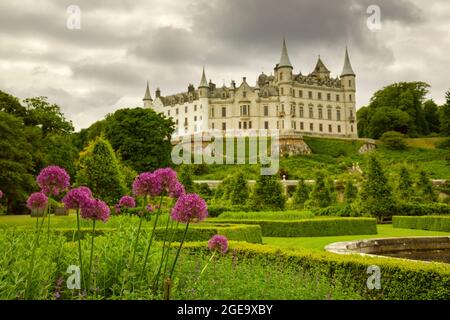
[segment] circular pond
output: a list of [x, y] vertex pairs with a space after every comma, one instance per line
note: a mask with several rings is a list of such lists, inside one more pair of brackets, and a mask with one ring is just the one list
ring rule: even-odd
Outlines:
[[446, 263], [450, 263], [450, 237], [415, 237], [393, 238], [385, 238], [361, 240], [346, 242], [337, 242], [326, 246], [324, 250], [339, 254], [349, 254], [356, 253], [368, 255], [381, 256], [426, 261], [432, 261]]

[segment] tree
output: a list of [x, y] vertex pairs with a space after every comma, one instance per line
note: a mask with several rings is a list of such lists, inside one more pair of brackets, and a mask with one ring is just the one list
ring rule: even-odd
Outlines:
[[120, 169], [120, 164], [109, 142], [102, 137], [98, 137], [93, 141], [80, 153], [79, 166], [76, 180], [78, 185], [83, 185], [89, 187], [92, 191], [94, 196], [103, 200], [111, 205], [117, 203], [121, 196], [125, 194], [127, 190], [125, 185], [124, 178]]
[[411, 177], [409, 172], [405, 166], [402, 166], [400, 170], [397, 188], [397, 192], [399, 196], [400, 199], [406, 201], [410, 200], [413, 196], [414, 194], [413, 185], [413, 181]]
[[389, 108], [391, 107], [381, 107], [374, 111], [371, 117], [370, 124], [368, 130], [369, 137], [376, 139], [380, 138], [383, 133], [390, 131], [396, 131], [401, 133], [406, 134], [411, 131], [412, 121], [411, 117], [405, 111]]
[[437, 200], [437, 197], [435, 191], [434, 193], [433, 185], [426, 172], [422, 170], [419, 173], [419, 178], [417, 182], [417, 185], [418, 193], [422, 201], [427, 202], [433, 202]]
[[18, 98], [15, 97], [11, 95], [0, 90], [0, 111], [2, 111], [15, 116], [23, 118], [26, 114], [26, 108], [22, 106]]
[[407, 146], [404, 135], [398, 132], [394, 131], [387, 131], [381, 136], [381, 140], [389, 149], [396, 150], [403, 150], [407, 148]]
[[326, 182], [325, 175], [323, 171], [317, 171], [315, 174], [315, 182], [311, 192], [309, 196], [310, 198], [306, 204], [307, 207], [315, 207], [321, 208], [330, 206], [332, 203], [332, 194], [328, 184]]
[[93, 141], [96, 137], [101, 136], [105, 124], [105, 120], [101, 120], [93, 123], [92, 125], [85, 129], [82, 129], [78, 132], [74, 134], [74, 143], [78, 150], [82, 150], [87, 146], [89, 142]]
[[186, 165], [181, 165], [178, 171], [178, 178], [179, 180], [183, 185], [186, 191], [186, 192], [191, 193], [195, 192], [195, 187], [194, 182], [192, 178], [192, 169], [190, 166]]
[[431, 99], [424, 102], [423, 107], [425, 118], [428, 124], [430, 132], [437, 133], [441, 132], [440, 131], [440, 124], [439, 113], [439, 109], [436, 103]]
[[378, 220], [382, 222], [385, 217], [391, 215], [394, 207], [394, 199], [392, 193], [392, 189], [380, 162], [375, 155], [369, 156], [369, 161], [367, 171], [367, 176], [363, 184], [362, 190], [360, 193], [360, 202], [362, 211], [377, 217]]
[[283, 210], [285, 206], [285, 202], [286, 200], [283, 192], [283, 188], [277, 176], [275, 175], [260, 175], [257, 180], [252, 193], [251, 199], [251, 203], [253, 207], [257, 210], [267, 209], [268, 210]]
[[305, 203], [309, 198], [310, 189], [305, 183], [304, 179], [300, 178], [294, 193], [293, 198], [293, 203], [295, 207], [303, 208], [305, 204]]
[[449, 89], [446, 93], [446, 103], [440, 107], [439, 113], [440, 121], [440, 130], [443, 135], [450, 136], [450, 91]]
[[230, 188], [229, 198], [231, 205], [243, 205], [247, 203], [249, 196], [249, 188], [246, 180], [243, 173], [239, 170], [232, 178], [232, 180]]
[[353, 183], [351, 179], [347, 179], [346, 181], [344, 195], [345, 202], [346, 204], [350, 204], [354, 202], [356, 199], [358, 195], [358, 189]]
[[24, 210], [23, 204], [27, 196], [36, 186], [32, 173], [33, 165], [31, 150], [31, 146], [26, 139], [25, 128], [21, 119], [7, 113], [0, 111], [0, 189], [4, 192], [7, 203], [7, 211], [16, 213]]
[[150, 109], [136, 108], [132, 109], [121, 109], [110, 115], [106, 119], [104, 126], [104, 132], [106, 137], [116, 151], [120, 153], [124, 162], [138, 172], [151, 171], [157, 168], [169, 166], [171, 162], [171, 155], [172, 145], [170, 139], [174, 129], [174, 123], [170, 120]]
[[47, 101], [47, 97], [35, 97], [23, 100], [26, 104], [27, 114], [24, 119], [25, 125], [30, 126], [40, 126], [45, 136], [52, 133], [55, 134], [67, 134], [75, 131], [71, 121], [67, 121], [62, 113], [61, 114], [60, 107], [56, 104], [51, 104]]

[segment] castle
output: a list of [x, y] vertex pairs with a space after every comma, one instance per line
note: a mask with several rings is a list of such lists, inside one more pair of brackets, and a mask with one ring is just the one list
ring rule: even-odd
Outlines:
[[255, 85], [251, 86], [244, 77], [239, 87], [233, 80], [230, 86], [217, 87], [211, 80], [207, 83], [204, 67], [200, 83], [196, 89], [191, 83], [186, 92], [162, 97], [159, 87], [156, 91], [154, 101], [151, 96], [148, 83], [143, 101], [145, 108], [152, 108], [157, 112], [172, 118], [176, 125], [174, 134], [175, 138], [211, 130], [238, 130], [244, 132], [251, 129], [279, 129], [280, 134], [293, 136], [312, 135], [357, 138], [355, 95], [356, 90], [355, 75], [351, 65], [347, 48], [345, 53], [344, 66], [340, 77], [332, 78], [329, 71], [319, 56], [317, 63], [313, 71], [309, 75], [294, 74], [292, 65], [290, 61], [285, 40], [283, 41], [280, 61], [275, 66], [273, 75], [267, 75], [263, 73], [259, 76]]

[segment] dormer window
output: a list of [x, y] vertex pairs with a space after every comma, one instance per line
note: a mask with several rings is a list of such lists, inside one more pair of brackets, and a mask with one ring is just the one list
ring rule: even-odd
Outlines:
[[246, 98], [247, 94], [246, 90], [245, 92], [244, 90], [242, 94], [243, 98]]

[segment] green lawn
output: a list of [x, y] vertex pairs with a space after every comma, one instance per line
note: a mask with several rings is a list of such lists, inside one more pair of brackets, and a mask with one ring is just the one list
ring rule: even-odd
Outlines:
[[450, 233], [446, 232], [442, 232], [422, 230], [410, 229], [393, 228], [392, 225], [377, 225], [378, 234], [372, 235], [360, 235], [340, 236], [318, 237], [300, 237], [292, 238], [270, 237], [263, 237], [263, 243], [277, 246], [289, 249], [304, 248], [316, 250], [324, 250], [324, 247], [330, 243], [363, 239], [374, 238], [394, 237], [411, 236], [450, 236]]

